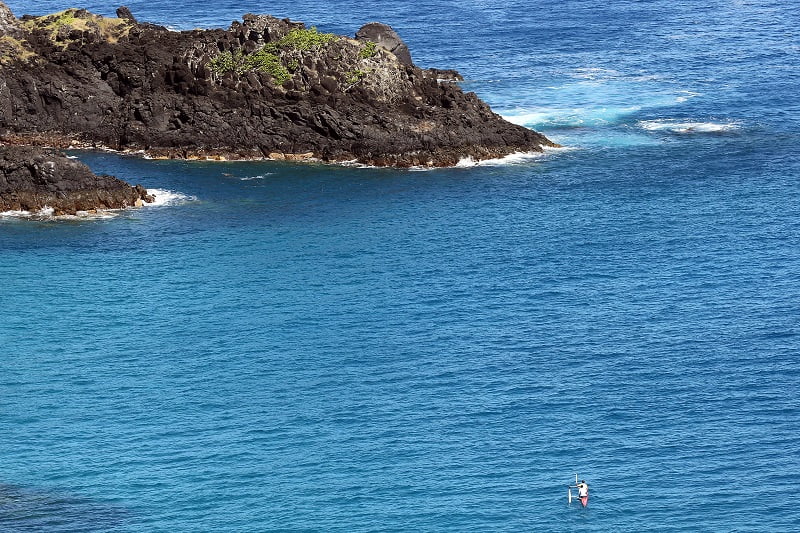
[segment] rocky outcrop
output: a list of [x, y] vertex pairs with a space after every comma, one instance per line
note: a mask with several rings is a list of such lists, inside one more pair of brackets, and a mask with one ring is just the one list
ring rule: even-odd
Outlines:
[[372, 23], [359, 30], [357, 39], [321, 33], [298, 22], [266, 16], [246, 15], [227, 30], [170, 31], [161, 27], [137, 22], [129, 10], [120, 8], [118, 18], [104, 18], [76, 8], [45, 17], [27, 17], [7, 23], [22, 34], [0, 36], [0, 141], [58, 146], [101, 146], [121, 150], [143, 150], [153, 157], [186, 158], [230, 158], [317, 159], [325, 161], [352, 161], [381, 166], [451, 166], [467, 156], [479, 160], [520, 152], [539, 151], [554, 144], [540, 134], [503, 120], [473, 93], [464, 93], [456, 82], [458, 73], [420, 69], [412, 63], [407, 47], [389, 26]]
[[154, 200], [141, 185], [133, 186], [112, 176], [96, 175], [85, 165], [53, 150], [22, 146], [0, 146], [0, 212], [15, 211], [38, 212], [45, 209], [52, 209], [55, 215], [71, 214], [102, 209], [117, 209], [141, 205]]
[[119, 19], [126, 20], [133, 23], [137, 22], [130, 10], [127, 6], [121, 6], [116, 10], [116, 14]]
[[356, 39], [367, 42], [372, 42], [395, 55], [400, 63], [407, 66], [413, 66], [413, 63], [409, 48], [392, 27], [385, 24], [374, 22], [365, 25], [356, 32]]
[[6, 32], [13, 31], [16, 27], [17, 20], [12, 11], [4, 4], [0, 1], [0, 32]]

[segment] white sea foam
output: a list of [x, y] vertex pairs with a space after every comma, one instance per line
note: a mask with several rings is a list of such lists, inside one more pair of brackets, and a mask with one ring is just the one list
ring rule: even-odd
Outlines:
[[[46, 205], [43, 209], [36, 211], [13, 210], [0, 212], [0, 219], [20, 219], [43, 220], [104, 220], [116, 217], [125, 210], [121, 209], [109, 209], [86, 211], [78, 211], [73, 215], [54, 215], [54, 209]], [[155, 197], [155, 201], [151, 203], [145, 203], [144, 207], [154, 207], [179, 205], [194, 201], [198, 201], [196, 197], [173, 191], [160, 189], [148, 189], [148, 193]]]
[[532, 111], [518, 110], [516, 111], [509, 111], [501, 112], [501, 116], [506, 120], [514, 124], [525, 126], [539, 125], [551, 123], [553, 118], [559, 114], [554, 110], [544, 110]]
[[79, 211], [74, 215], [61, 215], [52, 218], [63, 220], [104, 220], [114, 218], [118, 216], [121, 210], [114, 209], [116, 210], [101, 210], [89, 212], [87, 211]]
[[371, 165], [361, 163], [356, 160], [349, 160], [347, 161], [339, 161], [331, 164], [343, 167], [361, 169], [372, 169], [385, 170], [390, 169], [420, 172], [438, 170], [442, 167], [430, 166], [423, 166], [419, 165], [406, 167], [391, 167]]
[[[540, 152], [517, 152], [500, 158], [481, 160], [476, 160], [469, 156], [460, 159], [453, 168], [470, 168], [478, 166], [493, 166], [516, 165], [526, 164], [543, 157], [547, 154]], [[338, 165], [352, 168], [371, 169], [387, 169], [387, 167], [382, 167], [362, 164], [354, 160], [337, 162]], [[424, 172], [440, 170], [448, 167], [426, 166], [417, 165], [396, 170], [403, 170], [415, 172]], [[545, 152], [552, 151], [561, 151], [571, 149], [564, 147], [555, 147], [542, 146]]]
[[144, 151], [126, 151], [121, 153], [137, 155], [146, 160], [178, 162], [201, 163], [223, 163], [246, 162], [252, 161], [251, 159], [243, 158], [218, 158], [210, 156], [184, 159], [178, 158], [172, 158], [161, 156], [153, 156]]
[[620, 75], [619, 71], [596, 67], [589, 67], [587, 68], [580, 68], [576, 69], [569, 74], [571, 77], [579, 79], [592, 80], [615, 78]]
[[146, 207], [155, 207], [180, 205], [191, 202], [198, 201], [197, 197], [174, 191], [162, 189], [148, 189], [148, 194], [155, 196], [155, 202], [143, 204]]
[[41, 210], [36, 211], [14, 210], [4, 211], [6, 212], [0, 212], [0, 218], [11, 218], [34, 219], [50, 219], [58, 217], [53, 217], [54, 209], [48, 206], [44, 206]]
[[244, 181], [260, 180], [265, 179], [269, 176], [273, 175], [273, 173], [265, 173], [265, 174], [253, 176], [240, 177], [239, 180]]
[[8, 218], [38, 220], [101, 220], [110, 219], [118, 216], [122, 210], [118, 209], [83, 211], [78, 211], [74, 214], [54, 215], [54, 209], [46, 206], [42, 209], [37, 211], [27, 211], [23, 210], [0, 212], [0, 218]]
[[496, 166], [519, 165], [527, 164], [540, 159], [545, 155], [541, 152], [516, 152], [500, 158], [491, 159], [476, 161], [470, 156], [463, 158], [456, 164], [456, 168], [469, 168], [479, 166]]
[[371, 165], [362, 163], [354, 159], [355, 160], [337, 161], [330, 163], [331, 165], [349, 168], [364, 169], [371, 169], [386, 170], [391, 169], [398, 170], [421, 171], [438, 170], [440, 167], [433, 166], [421, 166], [421, 165], [405, 167], [395, 167]]
[[703, 95], [701, 93], [685, 90], [685, 91], [681, 91], [682, 95], [677, 97], [676, 98], [676, 102], [681, 103], [686, 101], [692, 98]]
[[520, 109], [501, 112], [502, 117], [512, 123], [527, 127], [539, 127], [543, 126], [558, 127], [573, 127], [602, 126], [617, 123], [622, 117], [641, 111], [641, 106], [607, 106], [572, 108], [555, 108], [532, 110]]
[[32, 213], [28, 211], [14, 210], [10, 210], [8, 211], [0, 212], [0, 218], [26, 218], [31, 217]]
[[675, 119], [667, 120], [650, 120], [638, 122], [638, 126], [647, 131], [663, 131], [680, 134], [703, 133], [720, 133], [727, 132], [738, 129], [740, 126], [735, 122], [713, 122], [683, 121]]
[[359, 168], [363, 169], [374, 168], [381, 168], [376, 166], [368, 165], [361, 163], [355, 159], [351, 160], [339, 161], [332, 163], [334, 165], [350, 168]]

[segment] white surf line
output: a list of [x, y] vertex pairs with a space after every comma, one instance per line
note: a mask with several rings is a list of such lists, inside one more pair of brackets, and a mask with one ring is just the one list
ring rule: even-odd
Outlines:
[[684, 121], [677, 119], [664, 119], [662, 120], [651, 120], [639, 121], [637, 125], [641, 128], [648, 131], [666, 131], [674, 133], [718, 133], [736, 130], [740, 128], [740, 124], [734, 121], [725, 122], [699, 121]]

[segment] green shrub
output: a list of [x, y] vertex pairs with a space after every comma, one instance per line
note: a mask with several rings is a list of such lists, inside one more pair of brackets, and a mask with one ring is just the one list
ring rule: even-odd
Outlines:
[[230, 72], [234, 72], [238, 74], [254, 71], [269, 73], [279, 86], [292, 77], [286, 67], [282, 63], [280, 57], [270, 52], [265, 47], [249, 55], [245, 55], [241, 49], [233, 52], [229, 51], [222, 52], [210, 61], [209, 66], [212, 71], [218, 74], [224, 74]]
[[279, 86], [291, 78], [291, 74], [283, 64], [280, 57], [262, 48], [246, 58], [246, 62], [247, 70], [254, 70], [269, 73]]
[[276, 43], [278, 48], [285, 49], [303, 51], [307, 51], [321, 47], [328, 44], [336, 39], [336, 35], [329, 33], [320, 33], [315, 26], [309, 29], [301, 29], [297, 28], [293, 29]]
[[326, 45], [337, 38], [334, 34], [321, 33], [315, 28], [309, 29], [293, 29], [285, 36], [276, 42], [269, 43], [251, 54], [247, 55], [240, 49], [233, 52], [229, 51], [222, 52], [210, 61], [209, 68], [217, 74], [224, 74], [230, 72], [241, 74], [254, 71], [269, 73], [279, 86], [291, 78], [291, 72], [296, 71], [300, 68], [300, 63], [297, 57], [290, 57], [287, 61], [288, 68], [283, 62], [282, 53], [300, 52], [307, 51]]
[[361, 49], [358, 56], [362, 59], [367, 59], [373, 57], [377, 54], [377, 46], [375, 42], [371, 41], [366, 41], [364, 45]]
[[230, 72], [235, 72], [239, 73], [243, 72], [242, 67], [244, 54], [240, 49], [235, 52], [227, 51], [222, 52], [210, 61], [209, 68], [214, 72], [218, 74], [222, 74]]

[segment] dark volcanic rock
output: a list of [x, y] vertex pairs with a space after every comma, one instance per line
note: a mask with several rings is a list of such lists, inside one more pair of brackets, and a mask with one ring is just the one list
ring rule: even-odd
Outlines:
[[[11, 10], [4, 4], [0, 1], [0, 40], [7, 41], [9, 38], [18, 36], [21, 32], [18, 26], [18, 21]], [[0, 48], [0, 63], [4, 55], [3, 48]], [[3, 43], [7, 45], [9, 43]]]
[[464, 81], [464, 79], [458, 71], [450, 69], [441, 69], [431, 68], [426, 71], [426, 74], [437, 79], [437, 80], [454, 82], [459, 81]]
[[129, 207], [154, 200], [140, 184], [134, 187], [112, 176], [93, 174], [86, 165], [68, 158], [62, 153], [42, 148], [19, 146], [0, 146], [0, 211], [25, 211], [36, 212], [48, 207], [53, 209], [55, 214], [74, 214], [79, 211], [90, 211], [100, 209], [115, 209]]
[[121, 6], [116, 10], [116, 14], [118, 18], [129, 21], [135, 23], [137, 22], [130, 10], [127, 6]]
[[401, 63], [407, 66], [414, 66], [409, 49], [405, 43], [391, 26], [382, 23], [374, 22], [365, 25], [356, 32], [356, 39], [361, 40], [371, 41], [392, 53], [396, 56]]
[[6, 31], [9, 26], [14, 26], [16, 23], [16, 18], [11, 10], [4, 4], [0, 1], [0, 31]]
[[5, 40], [6, 48], [0, 47], [0, 140], [65, 147], [70, 145], [101, 146], [122, 150], [143, 150], [155, 157], [188, 158], [265, 158], [297, 160], [314, 157], [326, 161], [356, 160], [366, 164], [449, 166], [468, 156], [478, 160], [537, 150], [554, 144], [540, 134], [503, 120], [473, 93], [464, 93], [457, 84], [438, 79], [442, 71], [427, 71], [414, 66], [404, 44], [389, 26], [371, 23], [360, 30], [361, 40], [322, 34], [297, 22], [266, 16], [246, 15], [227, 30], [170, 31], [158, 26], [137, 23], [129, 11], [120, 10], [121, 18], [103, 18], [83, 10], [69, 10], [55, 15], [9, 20], [22, 34]]

